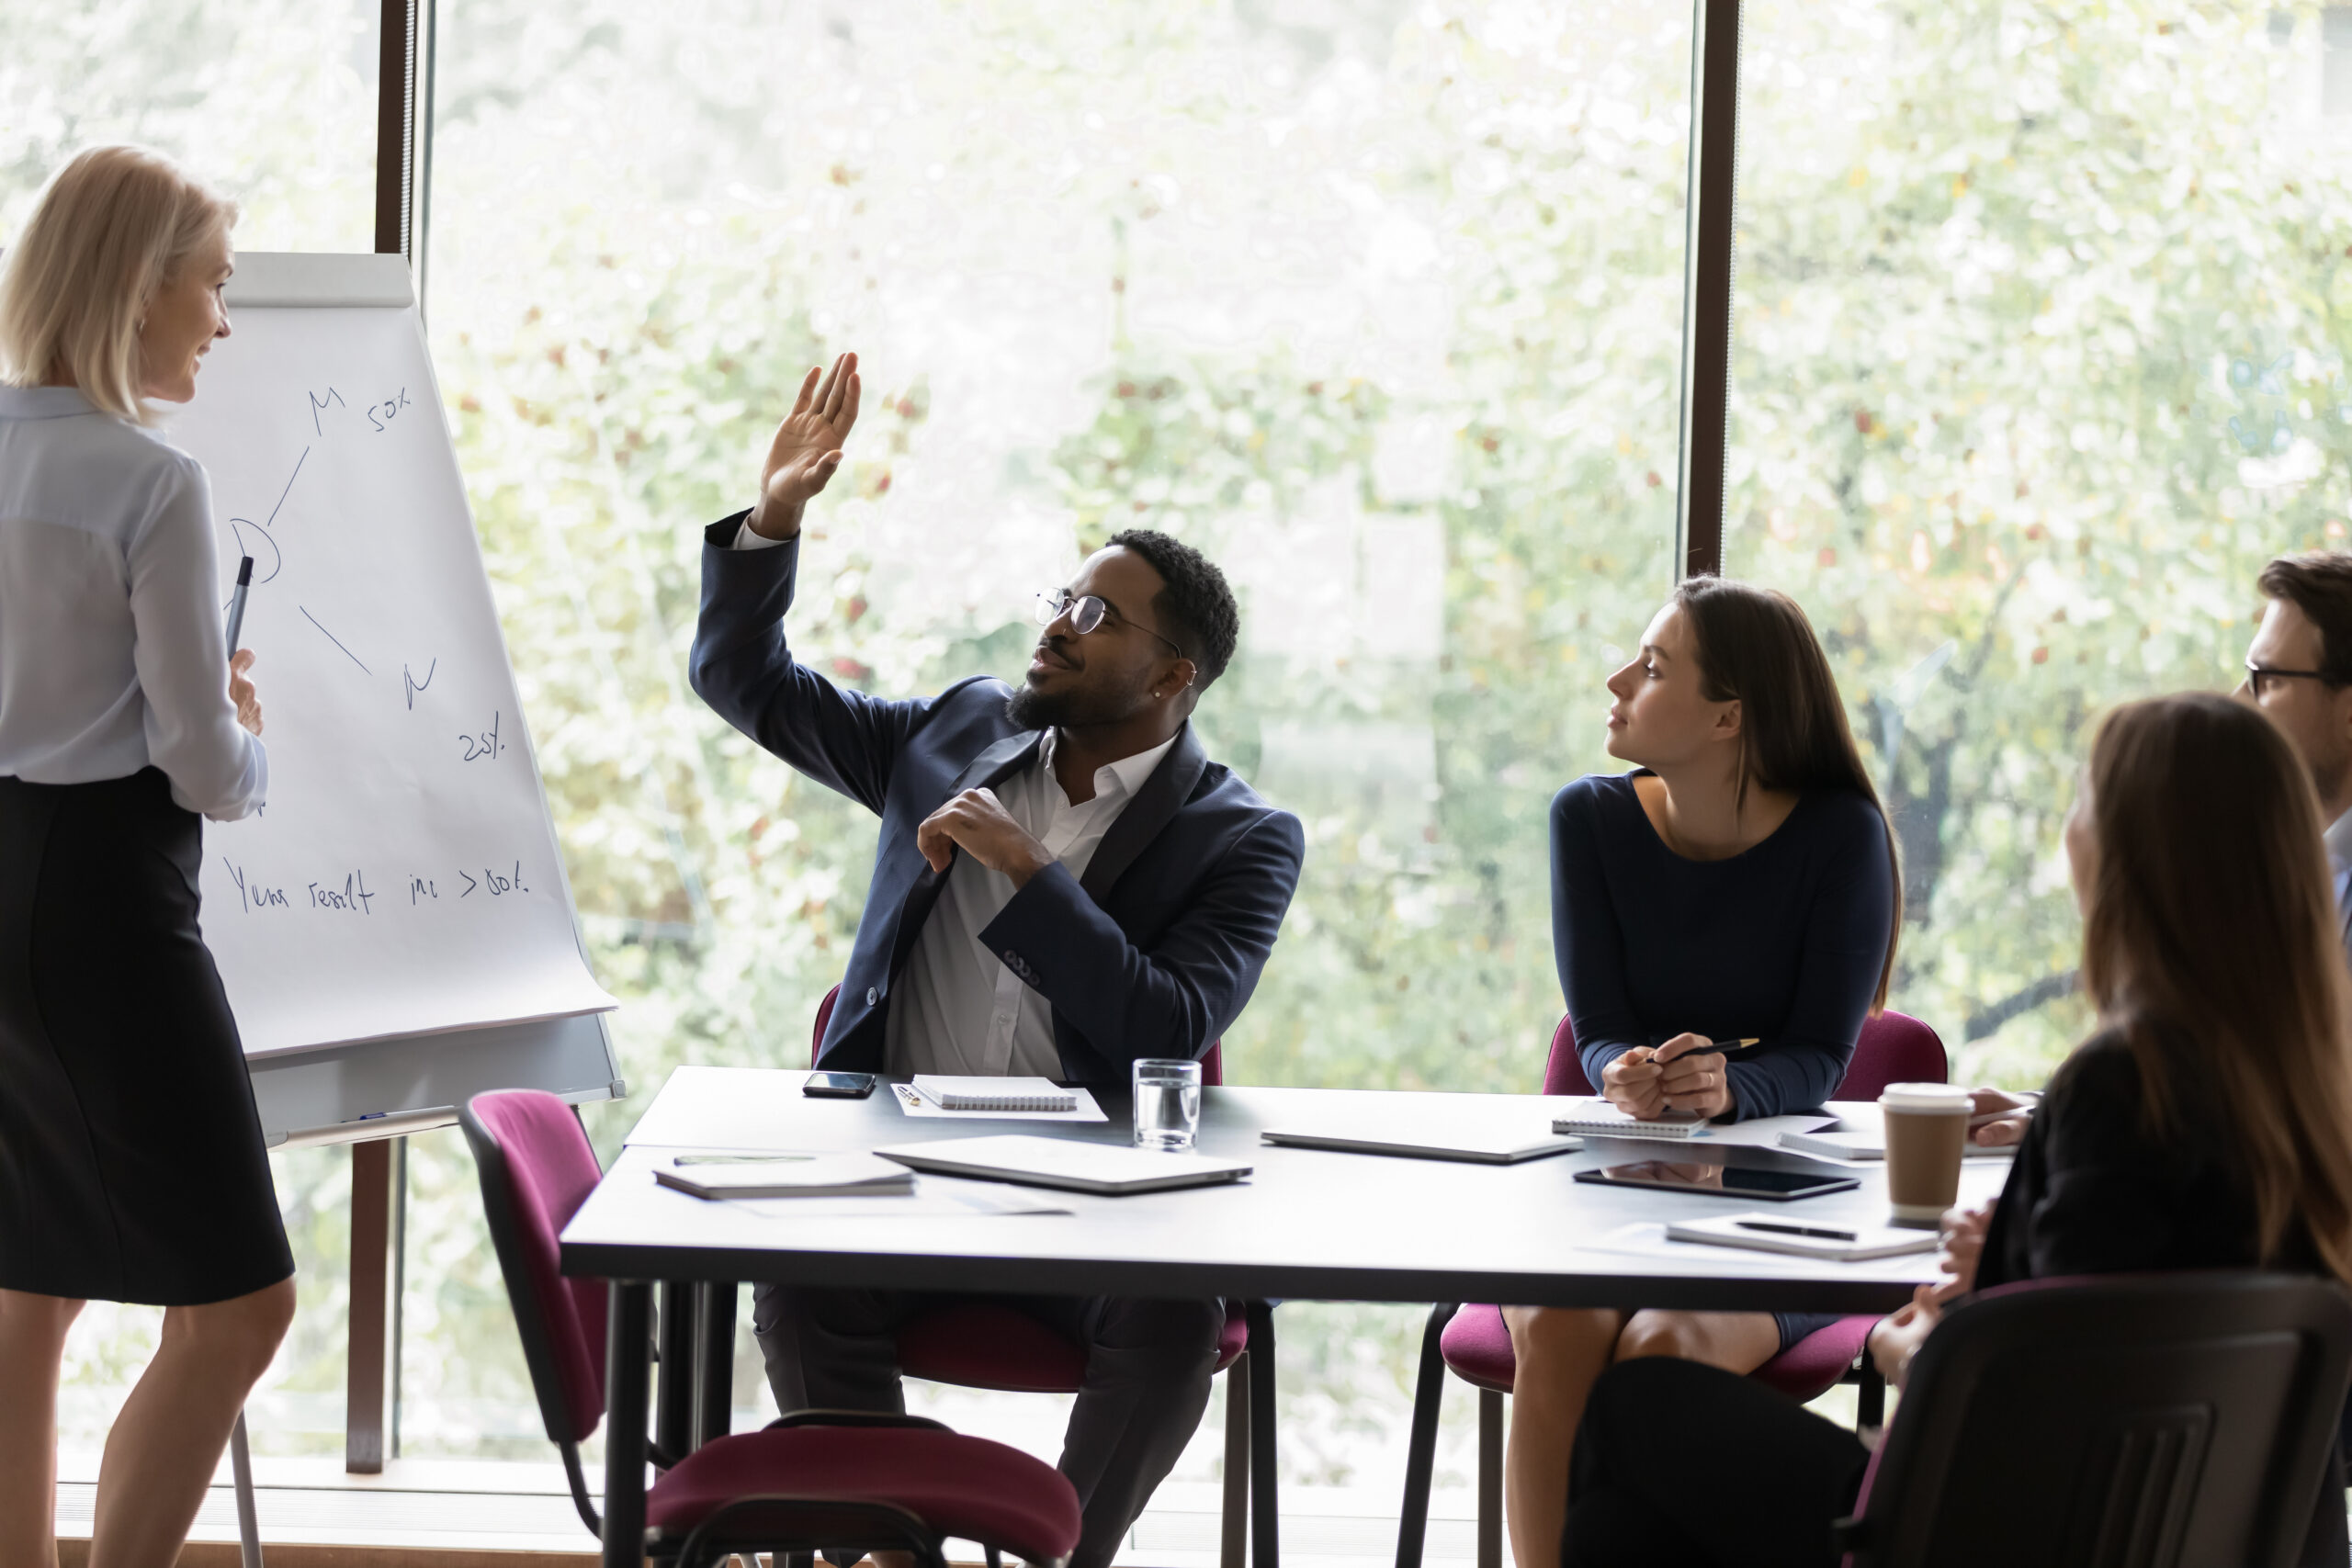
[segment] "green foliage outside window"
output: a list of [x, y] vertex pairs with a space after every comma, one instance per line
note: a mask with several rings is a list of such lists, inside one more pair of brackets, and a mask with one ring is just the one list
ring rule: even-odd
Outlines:
[[[444, 0], [428, 279], [435, 352], [537, 751], [628, 1078], [642, 1095], [678, 1062], [796, 1066], [860, 911], [876, 824], [727, 729], [685, 688], [702, 525], [747, 503], [757, 451], [807, 367], [852, 346], [866, 355], [866, 413], [810, 527], [790, 634], [806, 660], [844, 683], [895, 695], [1023, 663], [1028, 597], [1120, 526], [1165, 527], [1224, 560], [1244, 595], [1243, 654], [1198, 716], [1210, 749], [1308, 825], [1307, 873], [1263, 986], [1225, 1041], [1232, 1081], [1485, 1090], [1532, 1089], [1560, 1003], [1550, 950], [1544, 817], [1552, 793], [1601, 756], [1602, 684], [1668, 587], [1677, 467], [1689, 70], [1688, 17], [1633, 3], [1100, 6], [1005, 0], [805, 9]], [[2352, 506], [2352, 123], [2324, 114], [2319, 10], [2131, 0], [1753, 0], [1747, 11], [1726, 568], [1796, 593], [1824, 634], [1904, 848], [1910, 908], [1894, 1003], [1939, 1028], [1966, 1078], [2037, 1082], [2086, 1021], [2066, 989], [2076, 931], [2056, 842], [2088, 718], [2131, 694], [2232, 682], [2264, 558], [2343, 538]], [[364, 35], [240, 56], [232, 46], [311, 10], [250, 0], [251, 28], [191, 33], [141, 68], [187, 87], [116, 116], [0, 110], [1, 229], [77, 137], [150, 136], [253, 198], [250, 243], [358, 246], [296, 220], [306, 187], [365, 217], [364, 170], [321, 174], [315, 126], [220, 116], [232, 98], [333, 105], [365, 145]], [[409, 1312], [414, 1441], [442, 1451], [541, 1457], [461, 1145], [414, 1141]], [[1417, 1313], [1301, 1305], [1285, 1313], [1313, 1418], [1284, 1435], [1294, 1474], [1338, 1480], [1362, 1462], [1349, 1428], [1397, 1429]], [[125, 43], [30, 17], [0, 22], [10, 82], [71, 81]], [[335, 1213], [324, 1157], [284, 1168], [298, 1213]], [[306, 1310], [332, 1311], [338, 1233], [306, 1252]], [[336, 1387], [333, 1335], [320, 1335], [290, 1384]], [[608, 1150], [643, 1100], [591, 1114]]]

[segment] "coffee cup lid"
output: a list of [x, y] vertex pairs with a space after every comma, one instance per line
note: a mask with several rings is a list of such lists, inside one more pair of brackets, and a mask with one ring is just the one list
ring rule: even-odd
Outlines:
[[1962, 1086], [1930, 1083], [1898, 1083], [1886, 1086], [1878, 1101], [1883, 1107], [1909, 1111], [1944, 1113], [1973, 1112], [1973, 1098], [1971, 1090]]

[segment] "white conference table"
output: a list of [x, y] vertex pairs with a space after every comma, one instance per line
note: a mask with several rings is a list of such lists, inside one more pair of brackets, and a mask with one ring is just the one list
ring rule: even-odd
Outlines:
[[[725, 1431], [738, 1281], [955, 1292], [1240, 1299], [1250, 1303], [1251, 1501], [1258, 1568], [1279, 1568], [1272, 1431], [1274, 1356], [1271, 1301], [1285, 1299], [1863, 1313], [1893, 1311], [1935, 1273], [1932, 1253], [1851, 1265], [1662, 1240], [1664, 1221], [1750, 1210], [1756, 1201], [1577, 1183], [1577, 1170], [1659, 1157], [1776, 1169], [1824, 1164], [1767, 1148], [1592, 1137], [1582, 1151], [1505, 1167], [1263, 1145], [1258, 1134], [1269, 1126], [1359, 1127], [1470, 1116], [1544, 1129], [1566, 1101], [1543, 1097], [1238, 1088], [1204, 1089], [1200, 1150], [1255, 1166], [1247, 1183], [1117, 1198], [922, 1179], [926, 1194], [984, 1190], [1050, 1200], [1064, 1214], [982, 1214], [924, 1202], [886, 1218], [891, 1200], [708, 1201], [655, 1184], [653, 1167], [686, 1151], [834, 1152], [923, 1140], [1023, 1131], [1124, 1145], [1131, 1114], [1125, 1095], [1098, 1092], [1108, 1122], [966, 1122], [907, 1116], [887, 1088], [862, 1102], [805, 1098], [805, 1071], [687, 1066], [673, 1073], [561, 1238], [562, 1272], [613, 1281], [607, 1393], [605, 1563], [640, 1563], [650, 1372], [641, 1348], [650, 1342], [652, 1289], [662, 1286], [663, 1382], [659, 1437], [673, 1451]], [[1858, 1189], [1771, 1208], [1839, 1225], [1885, 1223], [1883, 1172], [1857, 1164]], [[1996, 1193], [2008, 1162], [1973, 1159], [1963, 1171], [1963, 1201]]]

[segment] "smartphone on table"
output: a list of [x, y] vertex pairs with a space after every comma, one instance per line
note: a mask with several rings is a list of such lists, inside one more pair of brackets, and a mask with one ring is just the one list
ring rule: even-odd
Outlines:
[[809, 1073], [802, 1088], [806, 1097], [863, 1100], [871, 1095], [877, 1082], [877, 1075], [873, 1073], [820, 1070]]

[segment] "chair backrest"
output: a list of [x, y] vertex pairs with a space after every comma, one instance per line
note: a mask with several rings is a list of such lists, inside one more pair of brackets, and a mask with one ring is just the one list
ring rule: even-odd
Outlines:
[[[841, 987], [837, 985], [825, 995], [817, 1010], [812, 1035], [810, 1063], [816, 1062]], [[1215, 1087], [1222, 1085], [1221, 1040], [1213, 1043], [1202, 1059], [1202, 1079], [1204, 1086]]]
[[[1848, 1100], [1875, 1100], [1889, 1082], [1947, 1082], [1949, 1066], [1946, 1050], [1935, 1031], [1922, 1021], [1890, 1010], [1865, 1020], [1845, 1077], [1832, 1098]], [[1578, 1058], [1571, 1020], [1565, 1014], [1555, 1030], [1547, 1057], [1543, 1092], [1548, 1095], [1590, 1095], [1595, 1093]]]
[[2312, 1519], [2352, 1368], [2352, 1303], [2337, 1287], [2308, 1277], [2226, 1270], [2031, 1281], [1991, 1290], [1953, 1308], [1914, 1359], [1900, 1407], [1878, 1454], [1846, 1540], [1855, 1565], [1943, 1568], [1998, 1562], [2008, 1568], [2185, 1568], [2211, 1562], [2280, 1568], [2295, 1561]]
[[607, 1287], [604, 1280], [567, 1279], [560, 1274], [559, 1235], [602, 1175], [593, 1149], [571, 1106], [543, 1090], [503, 1090], [478, 1095], [460, 1110], [460, 1121], [476, 1159], [488, 1221], [548, 1438], [560, 1445], [582, 1442], [594, 1431], [603, 1415]]

